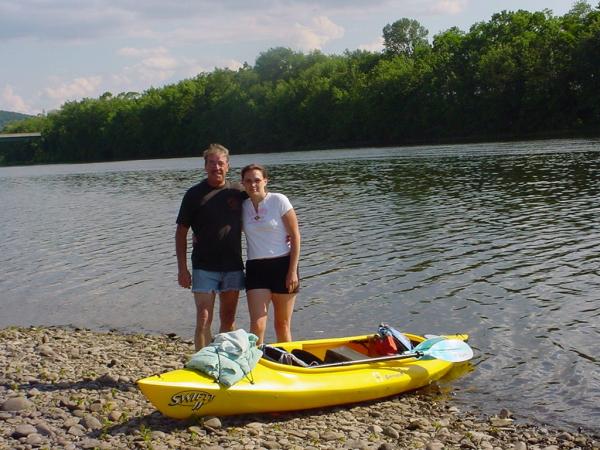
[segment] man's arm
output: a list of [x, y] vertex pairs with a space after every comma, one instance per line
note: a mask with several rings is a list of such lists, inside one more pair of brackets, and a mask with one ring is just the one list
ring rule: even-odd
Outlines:
[[191, 288], [191, 275], [188, 268], [187, 261], [187, 238], [189, 227], [184, 225], [178, 224], [176, 229], [175, 240], [175, 247], [177, 259], [178, 273], [178, 282], [180, 286], [187, 289]]

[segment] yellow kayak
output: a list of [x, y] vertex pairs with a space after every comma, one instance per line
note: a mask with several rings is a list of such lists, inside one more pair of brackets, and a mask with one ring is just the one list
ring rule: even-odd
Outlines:
[[[428, 355], [428, 351], [388, 356], [369, 355], [369, 342], [373, 339], [372, 335], [310, 340], [273, 344], [281, 352], [296, 355], [311, 363], [306, 357], [318, 362], [304, 367], [277, 362], [267, 358], [267, 351], [248, 375], [231, 387], [224, 387], [202, 372], [189, 369], [180, 369], [141, 379], [137, 383], [143, 394], [161, 413], [169, 417], [183, 419], [193, 416], [214, 415], [218, 416], [240, 414], [301, 410], [377, 399], [423, 387], [443, 377], [455, 363], [435, 356]], [[465, 342], [469, 335], [463, 334], [435, 338], [426, 341], [446, 339], [468, 347]], [[420, 345], [427, 347], [425, 338], [415, 335], [405, 334], [418, 349]]]

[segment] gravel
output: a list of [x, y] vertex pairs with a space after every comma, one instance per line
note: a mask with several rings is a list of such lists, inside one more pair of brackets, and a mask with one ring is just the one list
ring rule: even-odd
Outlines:
[[193, 352], [193, 344], [174, 335], [160, 336], [137, 334], [105, 333], [63, 327], [25, 328], [12, 327], [0, 330], [0, 434], [0, 449], [150, 449], [154, 450], [195, 448], [208, 450], [231, 449], [428, 449], [512, 449], [517, 450], [600, 449], [600, 439], [596, 436], [520, 422], [513, 418], [511, 412], [500, 406], [496, 415], [489, 417], [473, 412], [461, 410], [449, 400], [439, 400], [433, 387], [379, 401], [302, 412], [221, 417], [206, 417], [182, 421], [164, 417], [145, 399], [134, 383], [137, 379], [183, 366]]

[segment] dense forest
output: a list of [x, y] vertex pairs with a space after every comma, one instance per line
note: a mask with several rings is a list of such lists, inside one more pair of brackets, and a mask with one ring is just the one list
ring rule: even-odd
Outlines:
[[600, 134], [600, 3], [595, 8], [580, 0], [562, 17], [549, 12], [503, 11], [492, 16], [489, 21], [474, 24], [468, 32], [453, 27], [428, 39], [428, 31], [415, 20], [401, 19], [383, 27], [384, 48], [383, 52], [347, 51], [341, 55], [328, 55], [315, 51], [306, 54], [286, 48], [272, 48], [260, 54], [252, 66], [247, 64], [237, 71], [219, 69], [161, 88], [151, 88], [144, 92], [105, 93], [98, 98], [65, 103], [59, 110], [7, 126], [4, 132], [42, 132], [42, 137], [30, 143], [0, 147], [0, 164], [97, 161], [197, 155], [209, 142], [220, 142], [236, 153], [343, 147], [400, 145], [416, 143], [553, 136], [558, 134]]

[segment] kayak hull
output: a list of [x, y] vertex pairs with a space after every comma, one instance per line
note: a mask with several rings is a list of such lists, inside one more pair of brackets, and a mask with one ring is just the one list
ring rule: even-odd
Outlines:
[[[208, 376], [196, 370], [182, 369], [171, 371], [139, 380], [138, 385], [144, 395], [162, 414], [173, 418], [184, 419], [193, 416], [213, 415], [218, 416], [253, 413], [278, 412], [309, 409], [370, 400], [382, 398], [423, 387], [443, 377], [452, 367], [453, 363], [430, 358], [416, 358], [379, 361], [367, 361], [332, 367], [300, 367], [281, 364], [262, 358], [249, 375], [231, 387], [224, 387]], [[356, 342], [366, 342], [370, 336], [355, 336], [351, 337], [301, 341], [276, 344], [288, 351], [296, 349], [305, 350], [323, 359], [328, 350], [350, 346], [360, 350]], [[425, 339], [414, 335], [406, 335], [416, 344]], [[454, 335], [447, 337], [466, 340], [468, 335]]]

